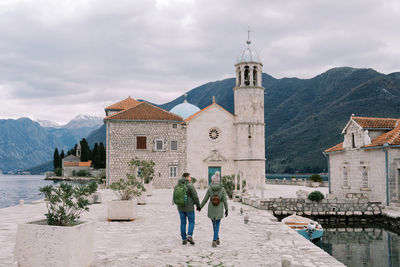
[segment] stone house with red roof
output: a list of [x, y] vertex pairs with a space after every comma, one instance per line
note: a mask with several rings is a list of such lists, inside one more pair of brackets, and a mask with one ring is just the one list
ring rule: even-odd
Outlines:
[[155, 169], [154, 186], [159, 187], [170, 187], [176, 184], [178, 180], [186, 169], [186, 127], [182, 118], [174, 114], [146, 102], [140, 102], [129, 97], [128, 98], [110, 106], [105, 109], [106, 115], [104, 121], [106, 125], [106, 173], [108, 185], [122, 178], [126, 178], [126, 173], [130, 172], [128, 162], [132, 159], [137, 157], [142, 160], [153, 160], [155, 163]]
[[324, 151], [324, 154], [328, 156], [329, 177], [330, 193], [340, 198], [353, 198], [366, 197], [374, 201], [379, 201], [387, 205], [399, 202], [400, 180], [400, 119], [390, 118], [359, 117], [352, 115], [349, 121], [341, 133], [344, 135], [344, 141]]

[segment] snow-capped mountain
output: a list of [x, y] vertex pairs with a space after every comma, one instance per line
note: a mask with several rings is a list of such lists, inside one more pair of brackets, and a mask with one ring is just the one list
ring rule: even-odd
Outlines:
[[78, 114], [80, 115], [77, 116], [65, 125], [61, 126], [64, 128], [70, 129], [83, 128], [89, 127], [90, 128], [96, 128], [100, 127], [103, 123], [103, 119], [102, 117], [87, 115]]
[[37, 120], [38, 123], [43, 127], [48, 127], [57, 128], [61, 126], [58, 123], [47, 120]]

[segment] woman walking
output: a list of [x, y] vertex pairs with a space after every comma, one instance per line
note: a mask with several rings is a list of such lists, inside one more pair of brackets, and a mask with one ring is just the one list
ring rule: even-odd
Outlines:
[[213, 236], [212, 247], [215, 247], [220, 244], [219, 235], [220, 222], [223, 217], [223, 211], [225, 207], [225, 216], [228, 217], [228, 212], [227, 195], [224, 187], [220, 182], [220, 174], [218, 171], [212, 176], [212, 181], [200, 206], [202, 209], [209, 199], [210, 199], [208, 206], [208, 217], [211, 219], [213, 227]]

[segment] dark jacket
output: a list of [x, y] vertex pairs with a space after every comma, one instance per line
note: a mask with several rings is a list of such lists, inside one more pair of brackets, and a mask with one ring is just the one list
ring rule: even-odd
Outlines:
[[190, 212], [194, 210], [194, 205], [196, 205], [199, 209], [200, 205], [200, 204], [198, 196], [196, 190], [191, 182], [189, 182], [186, 178], [182, 177], [178, 182], [179, 183], [185, 183], [187, 188], [187, 204], [184, 206], [178, 206], [178, 210], [184, 212]]
[[220, 198], [220, 202], [218, 206], [214, 206], [211, 201], [211, 199], [208, 205], [208, 217], [213, 220], [219, 220], [223, 218], [224, 206], [226, 211], [227, 209], [228, 211], [227, 196], [226, 191], [222, 184], [218, 183], [211, 183], [201, 204], [201, 209], [207, 202], [207, 201], [215, 195], [218, 194], [219, 198]]

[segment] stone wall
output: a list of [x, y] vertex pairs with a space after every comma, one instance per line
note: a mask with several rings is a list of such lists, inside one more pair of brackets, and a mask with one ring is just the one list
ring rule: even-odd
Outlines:
[[307, 199], [287, 198], [274, 198], [276, 199], [259, 200], [259, 208], [272, 211], [274, 215], [283, 215], [292, 214], [312, 216], [324, 216], [328, 215], [341, 216], [365, 216], [378, 215], [382, 214], [383, 205], [379, 202], [371, 202], [366, 199], [324, 199], [319, 202], [313, 201]]
[[[265, 183], [268, 184], [288, 185], [305, 186], [312, 187], [311, 182], [307, 180], [299, 179], [295, 180], [287, 179], [286, 180], [280, 179], [266, 179]], [[320, 186], [318, 187], [328, 187], [329, 185], [328, 181], [324, 181], [318, 185]]]
[[[107, 185], [126, 177], [126, 173], [131, 172], [128, 163], [130, 160], [136, 157], [142, 160], [153, 160], [155, 163], [155, 170], [153, 183], [155, 187], [159, 188], [161, 187], [166, 188], [174, 186], [185, 171], [187, 167], [186, 158], [186, 128], [178, 122], [166, 121], [106, 121], [107, 144], [106, 148], [107, 168]], [[136, 149], [136, 136], [146, 136], [147, 142], [147, 149]], [[171, 178], [169, 172], [169, 166], [178, 166], [177, 178]], [[160, 139], [164, 141], [164, 146], [162, 150], [155, 150], [155, 141]], [[178, 150], [171, 150], [170, 145], [172, 141], [178, 141]], [[172, 127], [174, 123], [178, 126], [176, 128]]]

